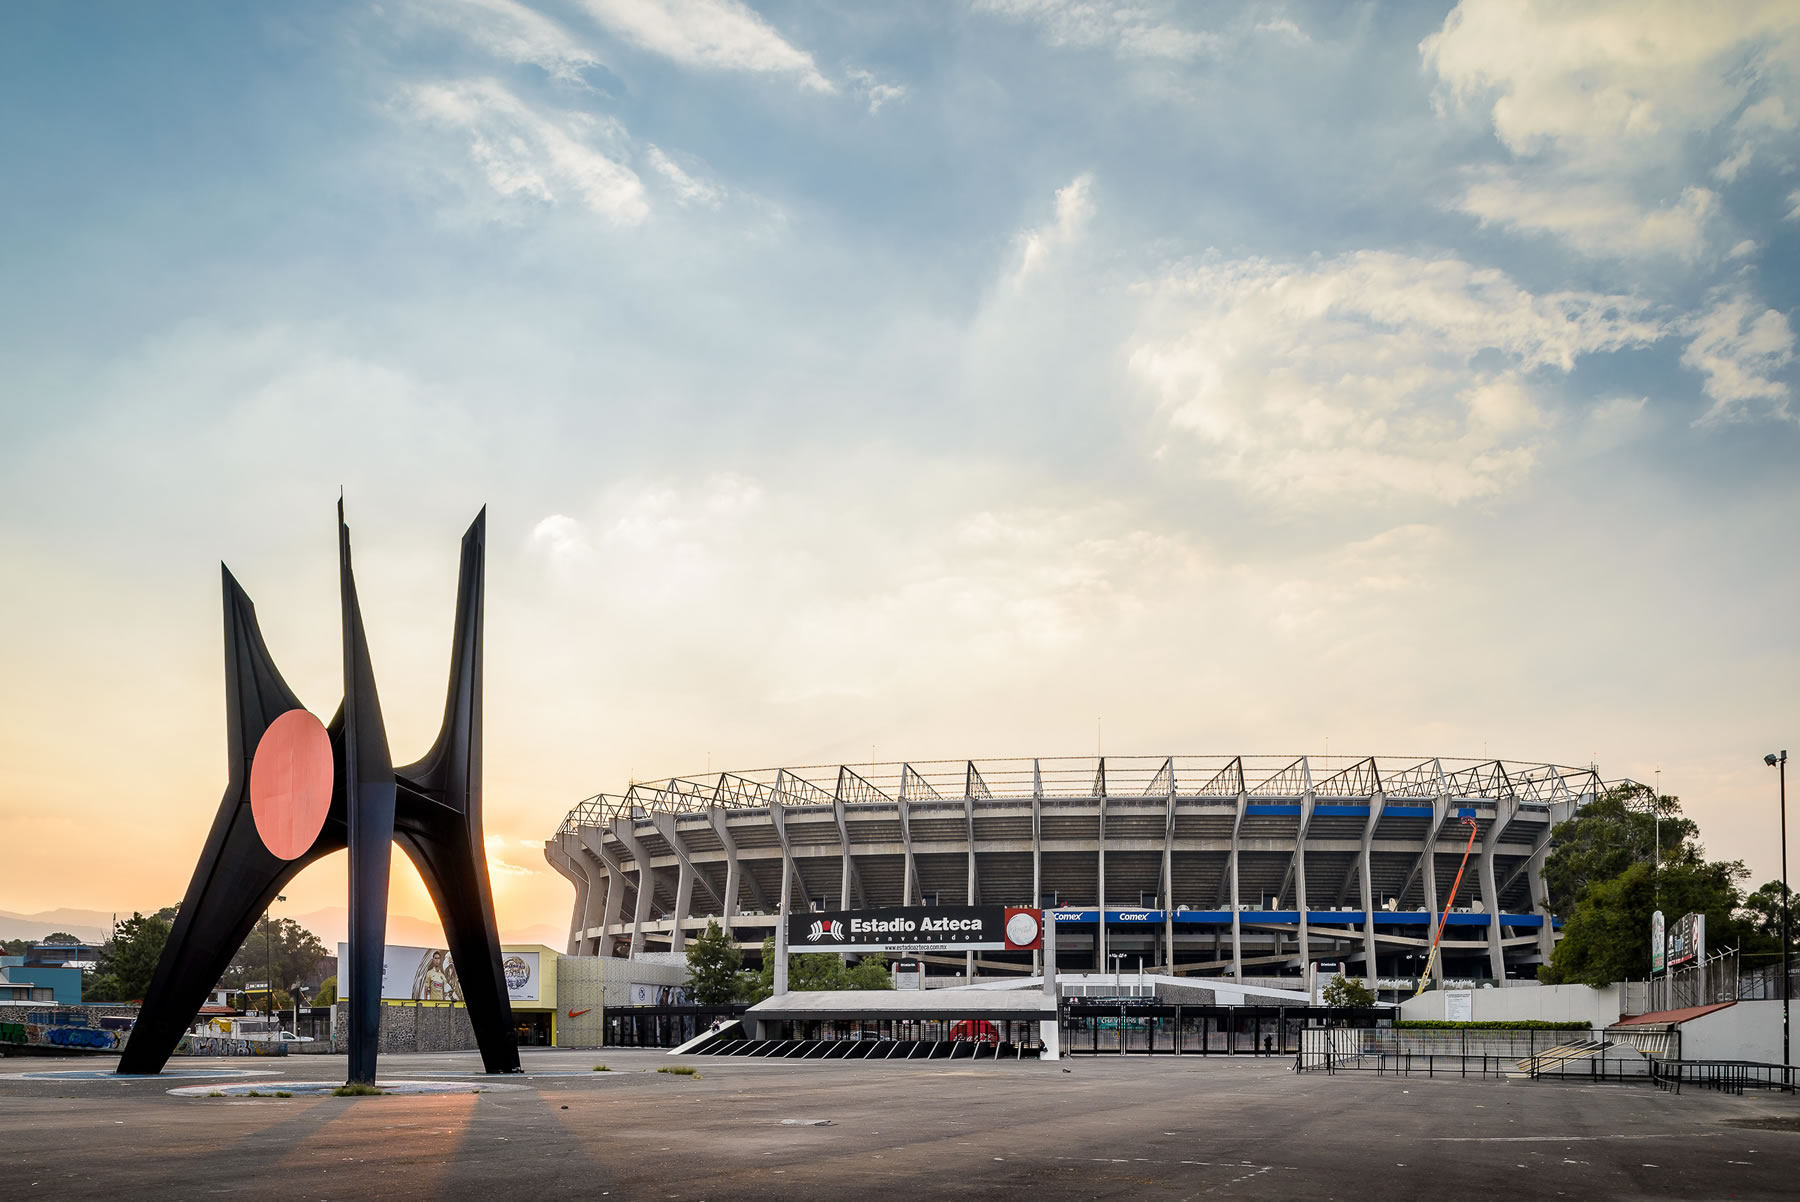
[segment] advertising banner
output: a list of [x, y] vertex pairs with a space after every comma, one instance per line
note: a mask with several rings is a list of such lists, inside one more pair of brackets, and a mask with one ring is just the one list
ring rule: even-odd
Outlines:
[[[381, 994], [384, 1000], [406, 1000], [460, 1002], [464, 999], [453, 958], [446, 949], [385, 945]], [[539, 952], [503, 952], [501, 958], [509, 999], [518, 1002], [539, 1001]], [[344, 973], [340, 981], [340, 996], [350, 998], [354, 984], [349, 977], [350, 960], [347, 943], [338, 943], [338, 957]]]
[[1671, 968], [1700, 962], [1704, 955], [1704, 914], [1687, 913], [1675, 922], [1668, 932], [1666, 965]]
[[635, 983], [630, 984], [631, 1006], [678, 1006], [687, 1004], [686, 989], [682, 986]]
[[1661, 972], [1665, 969], [1667, 946], [1664, 914], [1659, 910], [1655, 910], [1651, 919], [1651, 946], [1652, 972]]
[[[1041, 911], [994, 906], [909, 907], [874, 910], [793, 913], [788, 920], [789, 951], [904, 952], [995, 950], [1023, 950], [1041, 944]], [[1022, 942], [1008, 936], [1021, 936]]]

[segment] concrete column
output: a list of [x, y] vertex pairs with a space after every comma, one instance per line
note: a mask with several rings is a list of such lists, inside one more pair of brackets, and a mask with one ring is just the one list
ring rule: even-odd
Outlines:
[[783, 875], [780, 905], [777, 919], [775, 952], [776, 958], [773, 974], [773, 993], [776, 997], [788, 993], [788, 926], [791, 896], [791, 874], [785, 871]]
[[579, 955], [584, 936], [587, 902], [592, 884], [585, 867], [563, 847], [564, 836], [560, 835], [544, 844], [545, 858], [552, 868], [570, 882], [575, 891], [565, 955]]
[[585, 933], [585, 919], [589, 895], [592, 885], [584, 872], [577, 879], [571, 919], [571, 932], [567, 944], [567, 954], [579, 956]]
[[1306, 874], [1305, 842], [1316, 799], [1310, 788], [1302, 797], [1300, 821], [1296, 836], [1294, 867], [1295, 896], [1298, 914], [1298, 941], [1302, 981], [1306, 980], [1311, 962]]
[[1176, 788], [1172, 757], [1170, 761], [1170, 788], [1167, 801], [1162, 871], [1162, 906], [1164, 913], [1165, 964], [1169, 975], [1174, 975], [1176, 960], [1173, 917], [1175, 905], [1172, 893], [1172, 858], [1176, 805]]
[[905, 907], [914, 905], [919, 895], [919, 885], [914, 850], [910, 834], [910, 814], [908, 802], [908, 787], [910, 765], [902, 763], [901, 774], [896, 806], [905, 854], [902, 903]]
[[637, 869], [637, 897], [633, 919], [630, 952], [635, 956], [644, 950], [644, 926], [650, 919], [654, 895], [655, 879], [649, 856], [631, 833], [624, 829], [624, 821], [615, 821], [610, 829], [631, 856]]
[[1376, 989], [1378, 976], [1373, 914], [1378, 901], [1373, 894], [1371, 846], [1373, 834], [1385, 805], [1385, 794], [1377, 794], [1371, 798], [1369, 814], [1359, 855], [1359, 899], [1364, 915], [1362, 930], [1366, 985], [1372, 990]]
[[[1058, 1005], [1058, 986], [1056, 976], [1056, 925], [1049, 912], [1043, 912], [1043, 953], [1046, 967], [1043, 973], [1042, 989], [1045, 1001], [1053, 1011]], [[1060, 1058], [1060, 1030], [1058, 1018], [1040, 1021], [1040, 1037], [1044, 1050], [1041, 1058], [1045, 1060], [1056, 1060]]]
[[623, 895], [626, 875], [621, 863], [605, 846], [603, 831], [591, 828], [583, 828], [578, 835], [583, 847], [605, 867], [607, 884], [601, 926], [603, 930], [596, 943], [606, 943], [604, 954], [611, 956], [612, 951], [610, 941], [623, 927]]
[[684, 860], [680, 865], [678, 876], [675, 906], [671, 931], [671, 951], [680, 951], [684, 949], [686, 937], [683, 924], [690, 915], [692, 892], [695, 878], [694, 869]]
[[[1042, 908], [1041, 865], [1041, 825], [1042, 791], [1041, 776], [1038, 759], [1033, 760], [1032, 831], [1032, 871], [1033, 889], [1032, 906]], [[1044, 960], [1044, 952], [1033, 952], [1034, 971], [1042, 971]], [[1051, 925], [1046, 919], [1046, 929]]]
[[741, 870], [735, 845], [731, 844], [724, 847], [726, 873], [723, 906], [722, 924], [728, 928], [738, 908], [740, 891], [740, 874]]
[[601, 945], [607, 941], [607, 901], [614, 888], [612, 884], [612, 870], [602, 864], [598, 868], [599, 873], [587, 892], [587, 924], [583, 929], [583, 934], [594, 932], [588, 936], [587, 955], [612, 955], [612, 946], [608, 945], [606, 951], [601, 953]]
[[1241, 824], [1247, 810], [1247, 794], [1240, 792], [1237, 799], [1237, 815], [1233, 826], [1229, 856], [1229, 902], [1231, 910], [1232, 973], [1233, 979], [1241, 983], [1243, 978], [1241, 904], [1239, 889], [1239, 840]]
[[[1434, 818], [1429, 838], [1421, 855], [1421, 874], [1426, 906], [1429, 916], [1426, 932], [1427, 944], [1437, 939], [1440, 922], [1435, 869], [1435, 859], [1437, 838], [1446, 818], [1449, 800], [1445, 795], [1434, 799]], [[1441, 953], [1432, 964], [1432, 983], [1440, 986], [1443, 978]]]
[[1096, 970], [1109, 972], [1111, 967], [1108, 957], [1108, 930], [1106, 918], [1107, 899], [1105, 861], [1106, 839], [1106, 799], [1103, 791], [1098, 799], [1097, 839], [1097, 957]]
[[1538, 949], [1543, 963], [1547, 964], [1551, 961], [1555, 944], [1555, 934], [1547, 887], [1542, 876], [1542, 867], [1548, 853], [1550, 841], [1549, 832], [1558, 820], [1552, 812], [1550, 825], [1537, 848], [1527, 862], [1526, 869], [1528, 886], [1532, 900], [1532, 911], [1542, 919], [1538, 934]]

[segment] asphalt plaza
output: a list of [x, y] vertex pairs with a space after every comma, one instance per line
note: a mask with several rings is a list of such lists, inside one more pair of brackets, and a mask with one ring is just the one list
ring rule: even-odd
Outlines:
[[[209, 1096], [208, 1079], [65, 1078], [106, 1061], [0, 1060], [0, 1166], [8, 1195], [29, 1198], [178, 1198], [237, 1193], [261, 1198], [604, 1197], [627, 1199], [834, 1199], [874, 1190], [892, 1198], [1453, 1198], [1500, 1191], [1523, 1198], [1793, 1198], [1800, 1175], [1800, 1100], [1770, 1095], [1667, 1094], [1646, 1086], [1293, 1074], [1289, 1058], [1077, 1058], [1061, 1062], [750, 1062], [616, 1049], [584, 1052], [526, 1050], [524, 1076], [484, 1079], [474, 1053], [383, 1057], [383, 1078], [454, 1084], [453, 1092], [408, 1096]], [[248, 1070], [215, 1083], [272, 1094], [285, 1082], [342, 1081], [344, 1058], [297, 1056], [262, 1062], [197, 1060], [180, 1068]], [[696, 1068], [697, 1078], [655, 1071], [673, 1064]]]

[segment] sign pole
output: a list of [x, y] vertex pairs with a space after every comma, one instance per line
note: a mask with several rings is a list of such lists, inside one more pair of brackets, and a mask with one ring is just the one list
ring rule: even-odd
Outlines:
[[788, 928], [790, 909], [791, 887], [791, 874], [784, 865], [781, 895], [776, 934], [775, 961], [773, 979], [773, 992], [776, 997], [788, 993]]
[[[1056, 967], [1056, 924], [1052, 910], [1042, 910], [1041, 915], [1042, 952], [1044, 965], [1043, 978], [1043, 993], [1046, 1006], [1054, 1012], [1058, 1009], [1059, 998]], [[1043, 1048], [1042, 1059], [1052, 1061], [1060, 1059], [1060, 1014], [1053, 1014], [1052, 1018], [1040, 1021], [1040, 1037]]]

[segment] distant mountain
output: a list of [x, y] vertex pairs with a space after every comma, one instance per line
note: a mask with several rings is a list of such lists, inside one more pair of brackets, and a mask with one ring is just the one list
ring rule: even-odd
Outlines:
[[[443, 947], [446, 942], [441, 926], [435, 917], [424, 918], [390, 912], [387, 923], [387, 943], [423, 947]], [[347, 939], [347, 910], [343, 907], [331, 907], [289, 916], [300, 925], [313, 932], [330, 948]], [[501, 923], [500, 934], [503, 943], [537, 943], [560, 949], [566, 944], [567, 931], [545, 923], [514, 927]]]
[[26, 914], [0, 910], [0, 939], [38, 939], [55, 932], [65, 932], [91, 943], [102, 942], [109, 936], [114, 915], [108, 912], [68, 908], [60, 908], [40, 913]]

